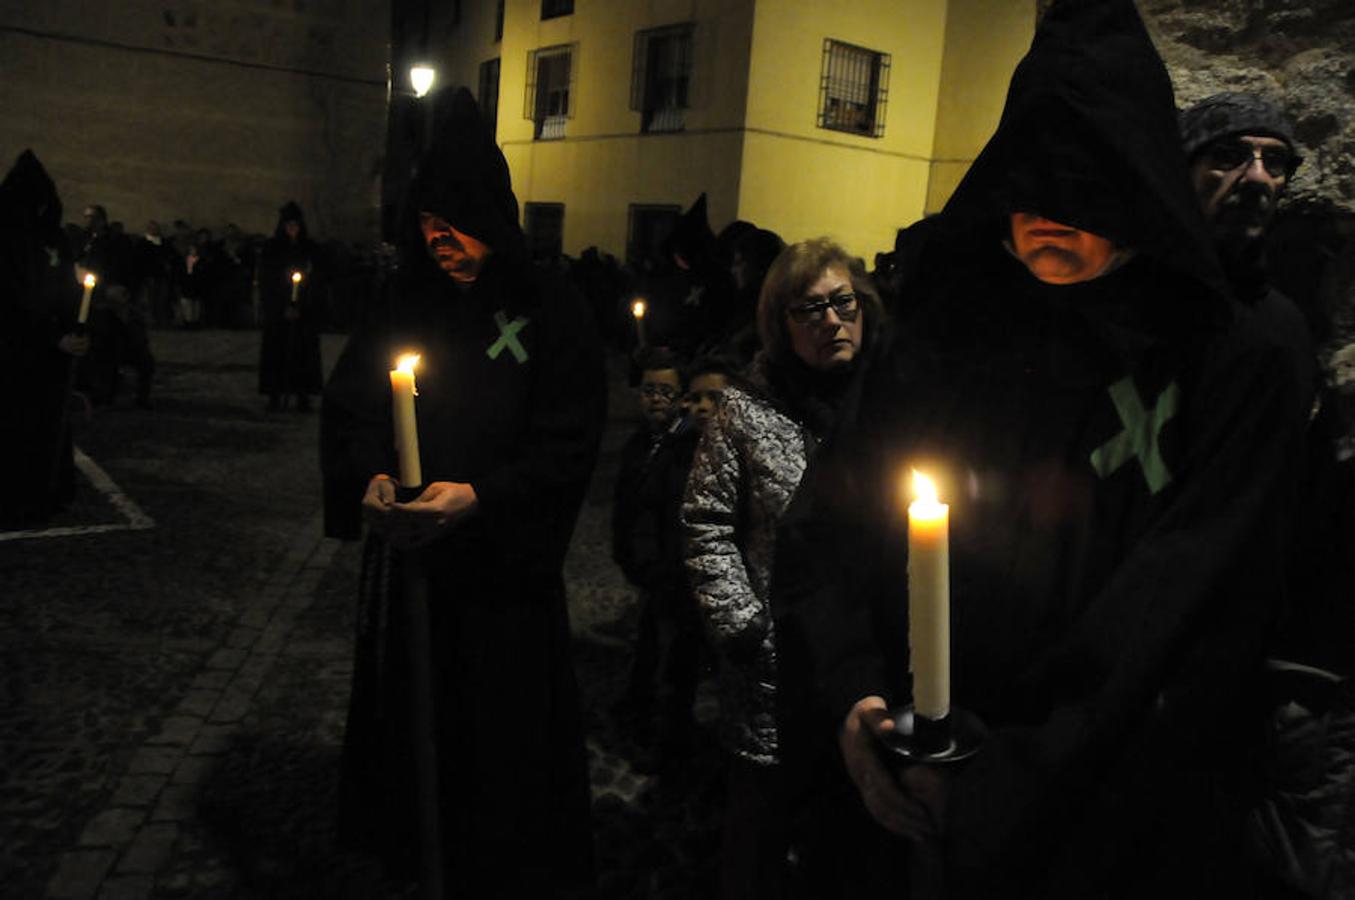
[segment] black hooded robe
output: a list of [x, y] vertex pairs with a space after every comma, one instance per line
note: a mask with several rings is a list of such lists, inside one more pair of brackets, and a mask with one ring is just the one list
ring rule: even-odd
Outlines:
[[[263, 244], [259, 263], [259, 295], [262, 332], [259, 375], [259, 394], [271, 396], [308, 396], [320, 393], [322, 388], [322, 366], [319, 334], [324, 318], [324, 293], [317, 288], [320, 271], [318, 249], [308, 235], [302, 211], [294, 202], [281, 207], [275, 235]], [[296, 221], [302, 226], [298, 238], [294, 243], [284, 231], [286, 221]], [[292, 273], [302, 272], [303, 279], [296, 292], [296, 302], [292, 301]], [[289, 310], [295, 310], [295, 317], [288, 317]]]
[[[802, 775], [834, 754], [837, 729], [856, 700], [876, 693], [895, 703], [909, 699], [905, 486], [910, 465], [933, 475], [950, 510], [952, 703], [977, 713], [992, 731], [975, 758], [950, 772], [942, 853], [948, 897], [1227, 896], [1246, 881], [1236, 846], [1240, 822], [1227, 801], [1257, 697], [1250, 693], [1279, 591], [1278, 527], [1297, 465], [1308, 390], [1301, 361], [1229, 298], [1185, 176], [1168, 79], [1129, 0], [1062, 0], [1049, 11], [1013, 80], [1000, 127], [940, 217], [916, 225], [903, 243], [903, 297], [920, 311], [900, 325], [893, 346], [866, 367], [839, 430], [819, 453], [783, 523], [772, 592], [781, 645], [783, 743], [791, 770]], [[1002, 245], [1007, 212], [1029, 209], [1138, 249], [1135, 259], [1091, 282], [1057, 288], [1037, 281]], [[884, 885], [909, 848], [874, 826], [863, 830], [867, 861], [850, 860], [829, 879], [874, 873]], [[866, 814], [850, 788], [844, 792], [857, 822]]]
[[73, 331], [80, 292], [69, 246], [60, 226], [62, 207], [54, 184], [33, 152], [25, 151], [0, 185], [0, 398], [4, 399], [0, 422], [0, 469], [11, 476], [0, 502], [0, 530], [37, 523], [70, 500], [74, 489], [70, 433], [65, 411], [70, 395], [70, 373], [75, 361], [56, 347], [61, 335]]
[[[375, 473], [397, 474], [388, 373], [398, 353], [419, 352], [417, 416], [423, 480], [469, 482], [478, 496], [479, 510], [419, 554], [429, 576], [434, 701], [449, 889], [468, 897], [525, 897], [589, 883], [593, 876], [587, 768], [571, 656], [562, 563], [595, 459], [605, 413], [605, 376], [600, 342], [585, 301], [527, 263], [503, 156], [485, 135], [468, 94], [452, 120], [464, 126], [437, 143], [406, 204], [405, 259], [388, 314], [374, 328], [352, 336], [325, 390], [321, 448], [328, 483], [327, 529], [332, 536], [357, 537], [361, 491]], [[398, 558], [379, 538], [368, 537], [354, 682], [344, 754], [341, 829], [348, 842], [378, 851], [395, 871], [415, 872], [416, 823], [408, 696], [407, 626]], [[432, 211], [487, 242], [495, 251], [473, 285], [463, 291], [428, 260], [416, 227], [418, 210]]]

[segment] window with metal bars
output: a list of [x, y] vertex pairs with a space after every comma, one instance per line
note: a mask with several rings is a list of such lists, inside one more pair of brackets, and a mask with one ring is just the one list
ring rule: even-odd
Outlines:
[[531, 51], [528, 58], [524, 117], [535, 121], [534, 137], [538, 140], [558, 139], [565, 137], [565, 123], [572, 114], [571, 96], [574, 73], [574, 45], [561, 45]]
[[631, 108], [641, 112], [641, 133], [682, 131], [685, 123], [685, 111], [688, 107], [692, 64], [693, 27], [690, 23], [637, 32], [635, 38], [631, 95]]
[[890, 55], [825, 38], [822, 66], [818, 123], [819, 127], [873, 137], [882, 137], [884, 130], [890, 62]]
[[481, 111], [490, 125], [491, 131], [496, 132], [500, 74], [500, 58], [494, 58], [481, 63], [479, 69], [479, 85], [478, 100]]
[[669, 236], [682, 213], [682, 209], [679, 205], [631, 204], [628, 210], [628, 220], [626, 262], [635, 271], [640, 271], [645, 262], [655, 257], [663, 241]]
[[541, 7], [541, 19], [548, 19], [572, 14], [574, 10], [574, 4], [573, 0], [542, 0]]
[[524, 231], [529, 251], [533, 260], [552, 261], [558, 258], [563, 252], [563, 222], [565, 211], [564, 203], [526, 202], [524, 206]]

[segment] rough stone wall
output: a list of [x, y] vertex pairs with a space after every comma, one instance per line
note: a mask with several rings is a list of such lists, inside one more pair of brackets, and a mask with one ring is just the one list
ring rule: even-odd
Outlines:
[[132, 232], [139, 232], [146, 221], [182, 218], [218, 231], [228, 221], [250, 231], [272, 232], [278, 206], [292, 198], [304, 206], [313, 232], [322, 237], [368, 242], [376, 236], [377, 181], [384, 144], [386, 35], [390, 32], [388, 0], [0, 0], [0, 167], [6, 168], [25, 147], [32, 147], [55, 176], [69, 219], [77, 219], [80, 206], [99, 201]]

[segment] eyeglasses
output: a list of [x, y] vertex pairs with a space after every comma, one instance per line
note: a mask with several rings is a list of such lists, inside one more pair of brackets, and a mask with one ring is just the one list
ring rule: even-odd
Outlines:
[[1245, 166], [1249, 167], [1255, 160], [1260, 160], [1263, 168], [1271, 177], [1278, 178], [1291, 176], [1301, 160], [1286, 146], [1256, 146], [1243, 141], [1222, 141], [1209, 146], [1206, 151], [1207, 163], [1213, 168], [1223, 171], [1231, 171]]
[[823, 321], [830, 307], [835, 311], [839, 319], [844, 322], [854, 322], [860, 312], [856, 293], [845, 292], [799, 305], [787, 307], [787, 312], [792, 321], [798, 324], [815, 324]]
[[659, 398], [671, 401], [675, 399], [678, 395], [677, 390], [667, 385], [653, 384], [643, 384], [638, 388], [640, 395], [651, 398]]

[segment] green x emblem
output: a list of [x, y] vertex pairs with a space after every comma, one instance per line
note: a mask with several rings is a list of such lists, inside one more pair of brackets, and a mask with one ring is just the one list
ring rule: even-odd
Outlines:
[[527, 352], [518, 339], [517, 335], [530, 321], [527, 317], [517, 316], [509, 323], [504, 311], [495, 311], [494, 320], [499, 329], [499, 338], [487, 349], [487, 354], [490, 359], [497, 359], [504, 349], [508, 349], [519, 364], [525, 363], [529, 357]]
[[1100, 478], [1106, 478], [1134, 457], [1138, 457], [1146, 481], [1151, 493], [1156, 494], [1171, 482], [1172, 475], [1161, 455], [1159, 439], [1162, 428], [1178, 411], [1180, 402], [1180, 389], [1176, 382], [1172, 382], [1160, 395], [1151, 413], [1145, 410], [1131, 377], [1126, 376], [1107, 389], [1125, 429], [1091, 453], [1090, 462]]

